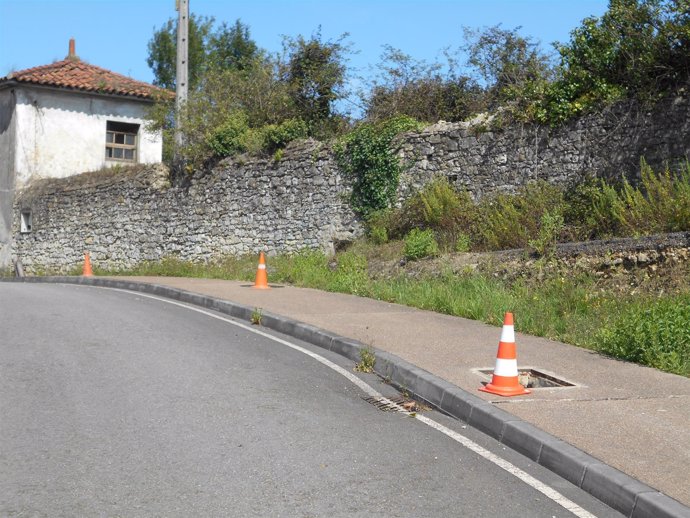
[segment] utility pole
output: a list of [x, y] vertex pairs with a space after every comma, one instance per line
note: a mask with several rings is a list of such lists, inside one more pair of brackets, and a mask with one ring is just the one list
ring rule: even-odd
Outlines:
[[176, 165], [180, 165], [180, 157], [179, 152], [184, 140], [181, 130], [181, 112], [184, 104], [187, 100], [188, 96], [188, 32], [189, 10], [189, 0], [176, 0], [176, 9], [178, 13], [176, 57], [176, 103], [175, 148], [175, 159]]

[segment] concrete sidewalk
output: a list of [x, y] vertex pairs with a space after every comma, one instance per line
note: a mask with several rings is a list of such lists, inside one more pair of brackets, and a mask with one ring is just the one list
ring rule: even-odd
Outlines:
[[[489, 380], [475, 370], [493, 368], [501, 329], [474, 321], [353, 296], [292, 287], [279, 287], [269, 290], [254, 290], [245, 282], [185, 278], [137, 277], [130, 280], [178, 288], [258, 308], [316, 326], [389, 352], [491, 403], [586, 452], [608, 464], [690, 506], [690, 379], [603, 357], [590, 351], [553, 341], [516, 333], [519, 367], [531, 367], [573, 383], [574, 387], [534, 389], [531, 395], [506, 399], [477, 391], [483, 381]], [[516, 331], [520, 328], [519, 315], [515, 315]]]

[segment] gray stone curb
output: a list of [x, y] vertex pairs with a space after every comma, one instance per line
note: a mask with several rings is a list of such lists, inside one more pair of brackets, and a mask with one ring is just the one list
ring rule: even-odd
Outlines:
[[[307, 324], [265, 311], [262, 318], [263, 326], [334, 352], [356, 362], [360, 360], [360, 351], [366, 347], [376, 354], [376, 373], [453, 417], [460, 419], [564, 478], [614, 509], [631, 518], [690, 518], [690, 508], [565, 442], [545, 432], [478, 397], [394, 355]], [[0, 278], [3, 282], [29, 282], [60, 283], [99, 286], [152, 294], [217, 311], [250, 322], [253, 308], [236, 303], [179, 289], [147, 283], [91, 277], [25, 277], [21, 278]]]

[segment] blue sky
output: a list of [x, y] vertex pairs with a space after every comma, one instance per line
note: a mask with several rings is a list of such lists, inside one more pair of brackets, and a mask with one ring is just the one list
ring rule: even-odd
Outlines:
[[[547, 49], [552, 41], [567, 41], [571, 30], [586, 16], [604, 14], [608, 0], [190, 0], [190, 11], [231, 23], [238, 18], [250, 27], [252, 37], [259, 46], [274, 52], [281, 48], [281, 35], [311, 35], [320, 25], [324, 39], [334, 39], [347, 31], [357, 53], [350, 61], [352, 67], [365, 73], [367, 66], [378, 62], [384, 44], [389, 44], [416, 58], [434, 61], [442, 48], [462, 45], [462, 26], [478, 28], [499, 24], [511, 29], [522, 25], [521, 33], [539, 39]], [[174, 0], [0, 0], [0, 78], [12, 71], [50, 63], [66, 57], [69, 38], [75, 37], [77, 55], [90, 63], [145, 81], [152, 81], [153, 77], [146, 63], [147, 45], [155, 28], [159, 28], [168, 18], [176, 16]]]

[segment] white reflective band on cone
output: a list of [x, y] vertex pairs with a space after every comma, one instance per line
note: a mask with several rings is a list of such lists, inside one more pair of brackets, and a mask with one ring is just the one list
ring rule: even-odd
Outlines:
[[516, 359], [505, 359], [497, 358], [495, 367], [493, 375], [496, 375], [506, 377], [513, 377], [518, 376], [517, 361]]
[[265, 270], [266, 269], [266, 265], [264, 264], [259, 264], [258, 266], [258, 270], [259, 269]]
[[504, 325], [502, 331], [500, 341], [510, 343], [510, 342], [514, 343], [515, 339], [514, 326], [512, 325]]

